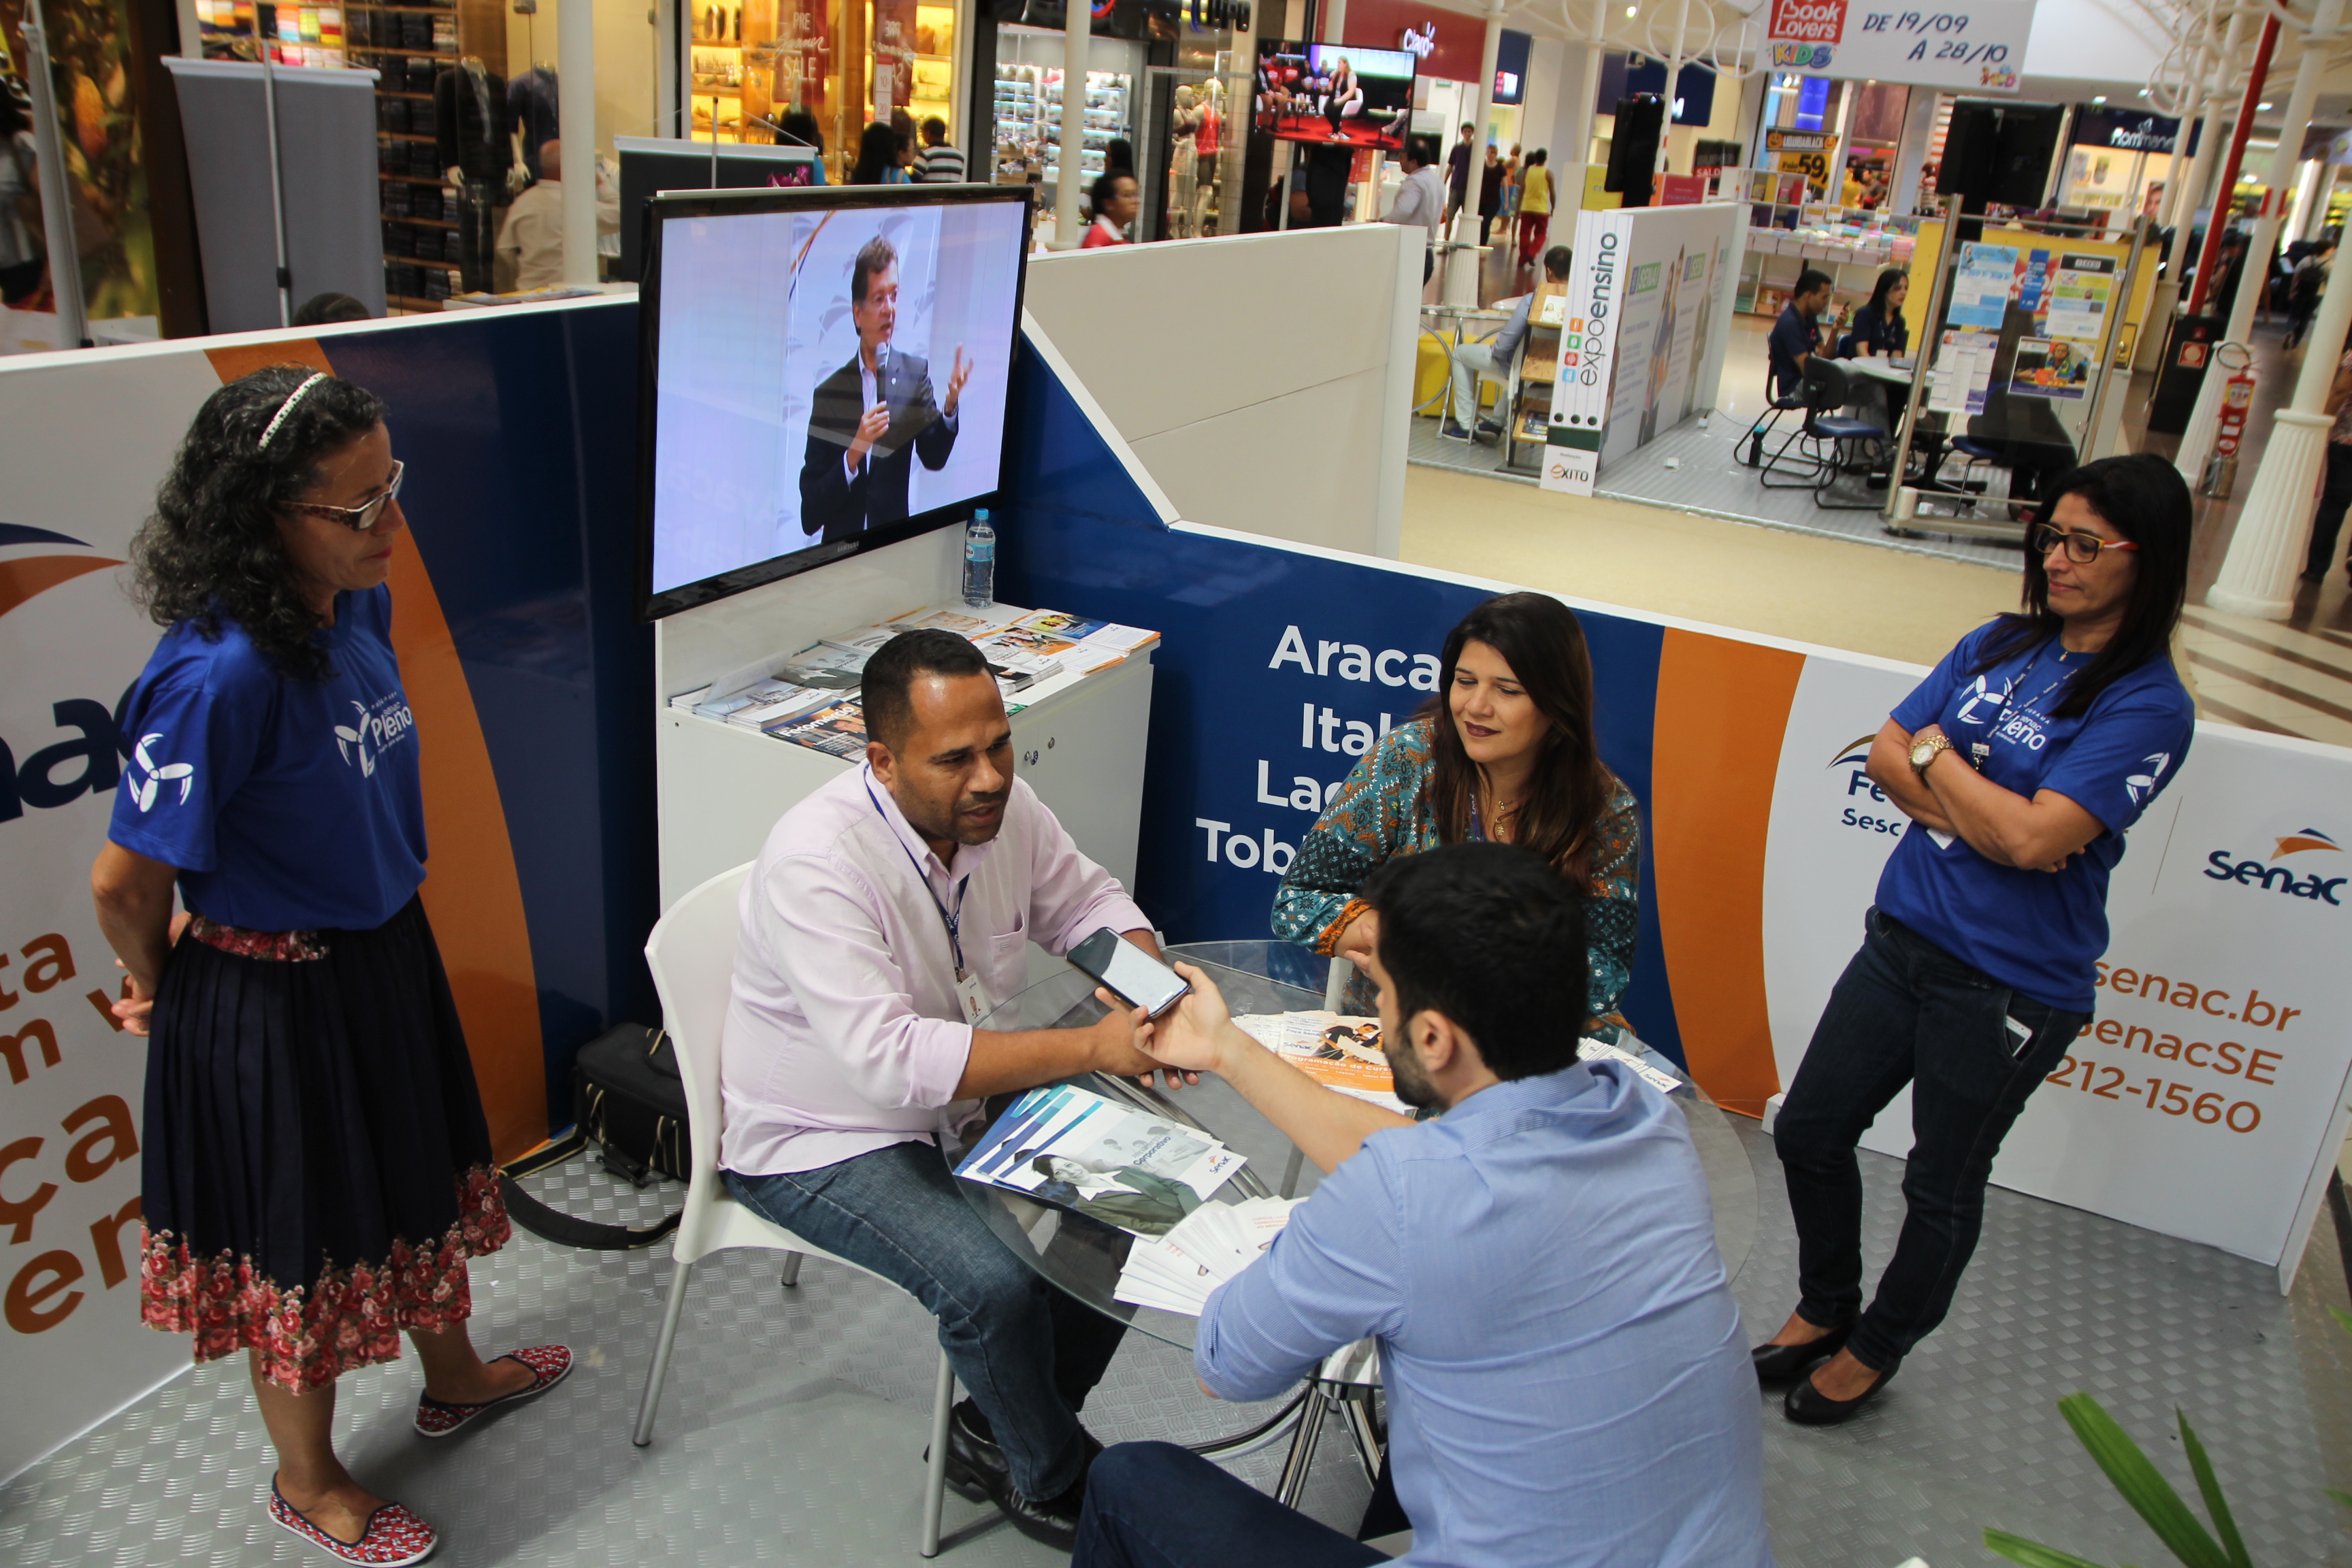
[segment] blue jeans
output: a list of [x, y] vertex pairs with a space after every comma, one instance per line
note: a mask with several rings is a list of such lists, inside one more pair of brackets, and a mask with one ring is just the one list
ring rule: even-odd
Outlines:
[[1072, 1568], [1238, 1568], [1259, 1563], [1282, 1568], [1354, 1568], [1388, 1562], [1385, 1555], [1284, 1505], [1186, 1449], [1161, 1441], [1114, 1445], [1097, 1457], [1091, 1469]]
[[1051, 1500], [1079, 1481], [1087, 1450], [1076, 1413], [1108, 1367], [1126, 1328], [1051, 1286], [1012, 1253], [967, 1205], [938, 1149], [929, 1142], [903, 1142], [818, 1169], [760, 1177], [722, 1172], [727, 1187], [740, 1202], [808, 1241], [884, 1278], [913, 1295], [939, 1320], [939, 1337], [957, 1376], [988, 1421], [1020, 1493], [1034, 1500]]
[[[2015, 992], [1874, 908], [1865, 916], [1865, 941], [1834, 988], [1772, 1131], [1799, 1237], [1800, 1314], [1818, 1327], [1834, 1327], [1861, 1316], [1848, 1346], [1864, 1366], [1886, 1371], [1943, 1321], [1979, 1237], [1990, 1172], [2005, 1135], [2034, 1089], [2055, 1067], [2091, 1015], [2053, 1007]], [[1912, 1086], [1914, 1139], [1903, 1184], [1907, 1210], [1897, 1245], [1867, 1311], [1862, 1311], [1864, 1189], [1854, 1152], [1864, 1129], [1906, 1083]]]

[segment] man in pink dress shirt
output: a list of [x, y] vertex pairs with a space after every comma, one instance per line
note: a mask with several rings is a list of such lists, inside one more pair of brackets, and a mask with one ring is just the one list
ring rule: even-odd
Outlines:
[[900, 635], [873, 655], [862, 677], [868, 760], [789, 809], [772, 832], [741, 893], [739, 944], [721, 1054], [721, 1167], [735, 1196], [801, 1237], [898, 1283], [940, 1319], [940, 1340], [969, 1394], [951, 1424], [948, 1479], [965, 1497], [993, 1501], [1025, 1534], [1068, 1548], [1097, 1444], [1076, 1415], [1117, 1347], [1123, 1328], [1053, 1289], [1012, 1254], [959, 1194], [935, 1139], [973, 1114], [981, 1099], [1093, 1070], [1147, 1076], [1157, 1064], [1138, 1051], [1123, 1008], [1087, 1028], [1001, 1032], [973, 1026], [990, 1007], [1023, 988], [1029, 942], [1058, 956], [1105, 926], [1158, 955], [1150, 922], [1112, 876], [1087, 858], [1013, 768], [1009, 721], [982, 654], [961, 636], [929, 629]]

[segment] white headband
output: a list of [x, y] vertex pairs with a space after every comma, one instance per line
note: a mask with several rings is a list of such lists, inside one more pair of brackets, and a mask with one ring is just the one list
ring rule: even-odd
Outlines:
[[314, 373], [299, 385], [281, 405], [257, 443], [257, 450], [265, 450], [280, 427], [304, 397], [314, 385], [329, 378], [325, 373]]

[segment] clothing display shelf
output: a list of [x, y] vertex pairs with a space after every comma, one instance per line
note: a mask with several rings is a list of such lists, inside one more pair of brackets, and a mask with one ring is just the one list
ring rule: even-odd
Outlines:
[[378, 4], [352, 0], [342, 6], [347, 51], [354, 67], [377, 69], [379, 174], [389, 307], [395, 311], [440, 311], [445, 299], [460, 291], [449, 238], [457, 233], [456, 195], [437, 164], [437, 140], [433, 128], [433, 77], [472, 55], [495, 75], [505, 77], [505, 8], [496, 0], [447, 0], [442, 4]]

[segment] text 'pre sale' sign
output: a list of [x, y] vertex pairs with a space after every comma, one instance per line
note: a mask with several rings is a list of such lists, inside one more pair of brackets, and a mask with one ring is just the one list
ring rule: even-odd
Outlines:
[[1918, 9], [1882, 8], [1864, 0], [1771, 0], [1768, 27], [1768, 52], [1770, 68], [1853, 79], [1870, 79], [1928, 86], [1974, 93], [2017, 91], [2034, 12], [2033, 0], [1973, 0]]

